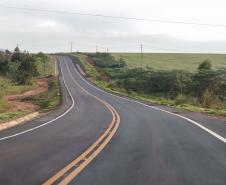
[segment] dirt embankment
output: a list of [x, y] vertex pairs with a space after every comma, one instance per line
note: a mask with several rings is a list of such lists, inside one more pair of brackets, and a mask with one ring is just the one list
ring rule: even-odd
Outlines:
[[43, 93], [44, 93], [48, 91], [48, 84], [49, 78], [38, 78], [37, 77], [36, 82], [38, 86], [36, 89], [30, 90], [25, 92], [21, 94], [14, 95], [10, 95], [6, 96], [6, 99], [8, 102], [9, 107], [8, 112], [14, 112], [24, 110], [34, 111], [38, 109], [39, 108], [38, 106], [33, 104], [29, 102], [23, 102], [22, 99], [33, 96]]

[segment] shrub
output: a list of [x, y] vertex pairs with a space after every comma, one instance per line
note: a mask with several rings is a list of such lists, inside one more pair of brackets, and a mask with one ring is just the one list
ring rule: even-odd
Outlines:
[[115, 82], [110, 82], [108, 86], [108, 88], [113, 89], [118, 87], [118, 84]]
[[205, 108], [212, 108], [215, 104], [216, 106], [217, 101], [215, 100], [217, 99], [212, 92], [207, 89], [204, 93], [202, 97], [202, 103]]
[[35, 63], [35, 58], [32, 56], [27, 54], [19, 64], [16, 75], [17, 75], [16, 79], [17, 83], [22, 84], [26, 84], [31, 82], [32, 77], [37, 76], [38, 74], [37, 67]]
[[181, 94], [177, 96], [175, 100], [175, 103], [176, 105], [183, 104], [187, 103], [187, 97], [183, 95], [182, 96]]
[[198, 70], [211, 70], [212, 68], [211, 60], [207, 59], [205, 60], [199, 65]]

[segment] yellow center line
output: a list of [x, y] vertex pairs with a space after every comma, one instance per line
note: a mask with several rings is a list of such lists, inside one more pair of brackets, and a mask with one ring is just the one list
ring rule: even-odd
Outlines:
[[[106, 131], [99, 137], [95, 143], [90, 146], [87, 150], [80, 155], [65, 167], [54, 175], [54, 176], [49, 179], [45, 182], [44, 181], [43, 185], [51, 185], [63, 176], [71, 169], [75, 166], [81, 161], [83, 160], [83, 162], [74, 170], [59, 183], [59, 184], [64, 185], [70, 183], [87, 165], [101, 152], [110, 141], [114, 135], [118, 128], [120, 123], [120, 117], [116, 110], [109, 104], [96, 96], [92, 94], [82, 87], [74, 78], [71, 73], [67, 64], [66, 64], [69, 74], [74, 82], [85, 92], [89, 95], [93, 97], [106, 106], [109, 111], [111, 112], [112, 116], [112, 120]], [[88, 157], [87, 156], [88, 154], [92, 154]], [[96, 150], [93, 149], [97, 148], [96, 149]]]

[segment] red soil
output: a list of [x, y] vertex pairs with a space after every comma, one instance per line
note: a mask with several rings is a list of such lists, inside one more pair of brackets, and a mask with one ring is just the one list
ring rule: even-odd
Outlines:
[[35, 89], [27, 91], [21, 94], [14, 95], [10, 95], [6, 96], [6, 100], [8, 101], [9, 107], [8, 111], [10, 112], [14, 112], [22, 110], [26, 110], [33, 111], [37, 110], [39, 108], [38, 106], [33, 104], [29, 102], [22, 102], [22, 99], [25, 98], [40, 94], [48, 91], [48, 78], [37, 78], [36, 81], [38, 85], [39, 86]]

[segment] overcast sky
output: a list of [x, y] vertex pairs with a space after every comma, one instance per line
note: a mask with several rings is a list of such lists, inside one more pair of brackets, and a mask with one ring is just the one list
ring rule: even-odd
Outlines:
[[[95, 46], [98, 45], [98, 51], [106, 51], [108, 47], [110, 52], [139, 52], [139, 45], [144, 44], [144, 52], [209, 52], [226, 53], [226, 0], [220, 0], [142, 0], [135, 1], [129, 0], [66, 0], [62, 1], [50, 0], [0, 0], [0, 48], [5, 48], [14, 49], [17, 43], [21, 48], [33, 52], [43, 51], [48, 52], [70, 51], [70, 42], [73, 41], [73, 47], [74, 51], [95, 51]], [[69, 14], [62, 14], [39, 12], [35, 12], [3, 8], [1, 5], [8, 6], [43, 9], [64, 11], [117, 16], [142, 18], [177, 21], [204, 23], [204, 24], [225, 25], [225, 27], [213, 27], [166, 23], [117, 19], [75, 15]]]

